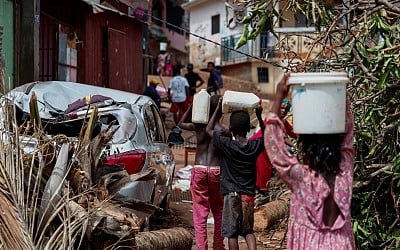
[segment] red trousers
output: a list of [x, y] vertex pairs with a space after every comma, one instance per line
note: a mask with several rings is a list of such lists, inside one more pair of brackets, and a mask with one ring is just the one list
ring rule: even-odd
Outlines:
[[192, 171], [190, 189], [191, 189], [193, 204], [193, 219], [195, 232], [196, 250], [208, 250], [207, 227], [207, 221], [210, 210], [212, 212], [214, 219], [214, 226], [213, 249], [218, 250], [224, 249], [223, 238], [221, 234], [222, 213], [223, 207], [223, 197], [220, 193], [220, 169], [216, 167], [210, 167], [195, 165]]
[[170, 112], [174, 113], [174, 119], [176, 119], [175, 122], [178, 123], [181, 119], [183, 115], [186, 111], [188, 107], [189, 103], [187, 100], [183, 102], [175, 102], [171, 103]]

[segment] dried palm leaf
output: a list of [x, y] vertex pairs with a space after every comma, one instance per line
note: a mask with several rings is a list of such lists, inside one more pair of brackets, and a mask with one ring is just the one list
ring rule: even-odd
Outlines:
[[41, 129], [42, 127], [41, 120], [39, 114], [39, 110], [37, 104], [37, 100], [35, 92], [32, 92], [32, 95], [29, 103], [30, 111], [30, 118], [31, 124], [35, 127], [33, 128]]
[[[2, 213], [0, 213], [0, 220], [4, 226], [0, 227], [0, 245], [6, 249], [73, 249], [76, 241], [82, 238], [84, 228], [85, 220], [78, 220], [71, 217], [66, 201], [69, 201], [70, 192], [59, 192], [65, 188], [64, 182], [57, 183], [52, 187], [56, 194], [57, 199], [50, 200], [52, 209], [48, 209], [47, 212], [41, 213], [46, 215], [46, 220], [40, 220], [39, 213], [40, 202], [47, 178], [44, 178], [44, 170], [46, 165], [50, 165], [49, 169], [53, 169], [56, 161], [49, 158], [43, 145], [50, 142], [44, 137], [38, 135], [41, 133], [34, 133], [31, 138], [36, 142], [34, 150], [30, 152], [30, 158], [25, 154], [20, 146], [25, 144], [19, 136], [20, 131], [14, 118], [15, 111], [12, 105], [2, 105], [1, 109], [1, 113], [6, 120], [2, 120], [8, 126], [2, 126], [0, 130], [0, 171], [1, 183], [0, 196]], [[54, 178], [58, 171], [54, 171], [50, 178]], [[55, 146], [56, 150], [62, 146]], [[65, 156], [62, 160], [65, 162]], [[57, 143], [53, 141], [51, 144]]]
[[0, 237], [1, 247], [4, 249], [34, 249], [31, 240], [22, 220], [19, 215], [18, 211], [9, 200], [9, 197], [6, 196], [7, 191], [1, 188], [0, 191], [0, 209], [1, 213], [0, 220], [1, 227], [0, 228]]

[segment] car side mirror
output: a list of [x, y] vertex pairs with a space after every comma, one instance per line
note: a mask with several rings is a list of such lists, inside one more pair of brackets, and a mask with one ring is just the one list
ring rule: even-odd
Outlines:
[[175, 145], [180, 145], [184, 143], [184, 139], [181, 134], [182, 132], [182, 130], [177, 126], [175, 126], [172, 130], [168, 136], [167, 142], [169, 147], [171, 147]]

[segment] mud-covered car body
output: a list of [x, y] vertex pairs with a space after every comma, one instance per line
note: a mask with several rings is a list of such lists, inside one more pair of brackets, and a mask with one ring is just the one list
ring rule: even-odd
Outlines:
[[[116, 194], [124, 199], [146, 202], [159, 206], [164, 202], [171, 188], [175, 164], [174, 158], [171, 150], [167, 143], [167, 137], [164, 124], [159, 111], [154, 102], [149, 97], [112, 89], [70, 82], [50, 81], [48, 82], [36, 82], [25, 84], [10, 91], [6, 96], [15, 104], [17, 112], [17, 122], [23, 122], [29, 114], [29, 102], [34, 91], [37, 99], [39, 114], [46, 127], [46, 131], [49, 135], [64, 134], [70, 137], [79, 135], [83, 119], [88, 115], [88, 106], [72, 108], [70, 107], [80, 101], [89, 100], [85, 97], [101, 96], [107, 98], [95, 103], [98, 108], [100, 125], [98, 129], [103, 130], [111, 124], [119, 127], [112, 139], [103, 150], [103, 157], [112, 164], [122, 164], [129, 174], [139, 173], [150, 168], [158, 169], [156, 178], [146, 181], [134, 181], [123, 186]], [[25, 145], [26, 150], [29, 150], [29, 145]]]

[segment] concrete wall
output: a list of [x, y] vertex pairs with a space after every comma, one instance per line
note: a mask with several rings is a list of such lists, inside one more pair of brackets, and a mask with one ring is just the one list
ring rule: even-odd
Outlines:
[[[200, 36], [210, 40], [219, 44], [221, 41], [221, 37], [227, 36], [233, 33], [239, 34], [241, 30], [231, 30], [226, 27], [226, 11], [225, 2], [220, 0], [204, 1], [201, 3], [190, 7], [190, 2], [188, 9], [185, 10], [190, 13], [190, 32], [197, 36], [189, 35], [188, 47], [190, 55], [189, 58], [191, 62], [196, 67], [204, 68], [206, 63], [209, 61], [215, 61], [215, 58], [221, 56], [221, 51], [220, 46], [213, 43], [197, 37]], [[211, 17], [220, 14], [220, 32], [215, 34], [211, 34], [211, 28], [212, 26]]]
[[225, 75], [241, 79], [242, 80], [248, 81], [252, 81], [256, 82], [254, 79], [252, 70], [252, 65], [248, 63], [242, 63], [238, 64], [234, 64], [224, 68], [223, 73]]

